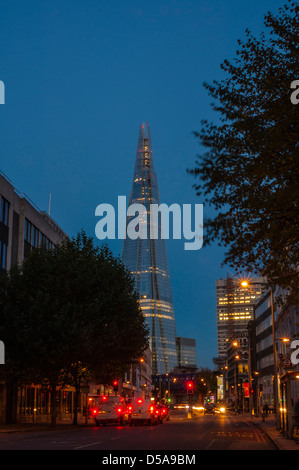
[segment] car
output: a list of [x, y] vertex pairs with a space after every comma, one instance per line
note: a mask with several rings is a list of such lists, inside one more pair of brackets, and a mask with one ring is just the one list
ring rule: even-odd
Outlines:
[[163, 423], [164, 419], [165, 421], [169, 421], [170, 417], [169, 410], [169, 408], [167, 404], [160, 403], [162, 404], [159, 404], [161, 420]]
[[195, 404], [197, 405], [193, 405], [192, 408], [193, 412], [198, 413], [204, 413], [205, 407], [200, 404]]
[[92, 411], [93, 416], [96, 426], [104, 425], [109, 424], [116, 424], [120, 425], [124, 424], [124, 419], [126, 408], [125, 404], [117, 397], [113, 396], [101, 396], [97, 401]]
[[226, 413], [226, 408], [224, 406], [220, 406], [215, 408], [215, 412], [216, 414], [225, 415]]
[[127, 409], [126, 411], [128, 423], [131, 426], [135, 424], [144, 424], [155, 425], [161, 423], [161, 411], [159, 407], [154, 403], [150, 400], [141, 398], [134, 398], [131, 402], [127, 404]]
[[215, 414], [215, 408], [213, 404], [206, 404], [204, 407], [204, 415], [207, 414]]
[[180, 403], [182, 404], [176, 404], [173, 406], [173, 410], [186, 412], [187, 410], [188, 412], [189, 406], [189, 405], [185, 403]]

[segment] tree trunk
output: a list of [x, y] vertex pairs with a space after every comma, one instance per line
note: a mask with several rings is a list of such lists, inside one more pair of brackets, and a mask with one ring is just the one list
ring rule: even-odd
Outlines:
[[5, 423], [8, 424], [15, 424], [17, 421], [17, 387], [13, 381], [8, 380], [6, 384], [6, 404]]
[[54, 427], [56, 426], [57, 411], [56, 392], [56, 382], [51, 382], [51, 426]]
[[80, 377], [76, 380], [75, 381], [75, 387], [74, 406], [74, 412], [73, 425], [76, 426], [77, 426], [78, 422], [78, 406], [80, 391], [81, 383], [81, 379]]

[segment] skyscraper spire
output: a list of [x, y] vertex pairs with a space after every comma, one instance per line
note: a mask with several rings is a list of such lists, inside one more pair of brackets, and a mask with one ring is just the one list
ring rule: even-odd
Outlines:
[[[124, 241], [122, 257], [123, 261], [134, 277], [136, 290], [140, 297], [140, 304], [148, 324], [150, 336], [150, 346], [152, 353], [152, 362], [153, 374], [162, 374], [170, 372], [178, 363], [176, 344], [176, 329], [167, 257], [165, 242], [161, 237], [161, 223], [153, 228], [159, 233], [156, 238], [151, 238], [150, 204], [160, 204], [157, 176], [155, 171], [149, 123], [140, 124], [137, 148], [135, 166], [132, 188], [128, 204], [143, 204], [147, 212], [147, 218], [139, 222], [146, 224], [147, 232], [147, 239], [137, 238], [133, 240], [127, 237]], [[127, 217], [127, 226], [131, 218]]]

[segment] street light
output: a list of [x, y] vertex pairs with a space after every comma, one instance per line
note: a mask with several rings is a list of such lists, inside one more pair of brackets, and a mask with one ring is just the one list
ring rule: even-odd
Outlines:
[[241, 286], [244, 288], [248, 287], [249, 285], [248, 281], [244, 280], [242, 281], [241, 282]]

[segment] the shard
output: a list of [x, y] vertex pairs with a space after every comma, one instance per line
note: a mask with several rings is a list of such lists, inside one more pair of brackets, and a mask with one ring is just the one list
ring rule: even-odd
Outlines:
[[[122, 257], [124, 263], [135, 278], [135, 286], [140, 298], [140, 304], [149, 328], [150, 340], [150, 346], [152, 353], [152, 368], [153, 374], [165, 374], [170, 372], [178, 363], [176, 344], [176, 329], [165, 240], [161, 236], [161, 221], [154, 226], [155, 236], [151, 236], [153, 227], [151, 220], [151, 204], [160, 204], [157, 176], [155, 170], [149, 124], [145, 123], [140, 125], [137, 147], [135, 167], [132, 188], [129, 200], [129, 206], [133, 204], [142, 204], [146, 209], [146, 216], [139, 222], [145, 225], [147, 237], [132, 239], [127, 236], [124, 241]], [[127, 227], [130, 222], [135, 216], [127, 217]]]

